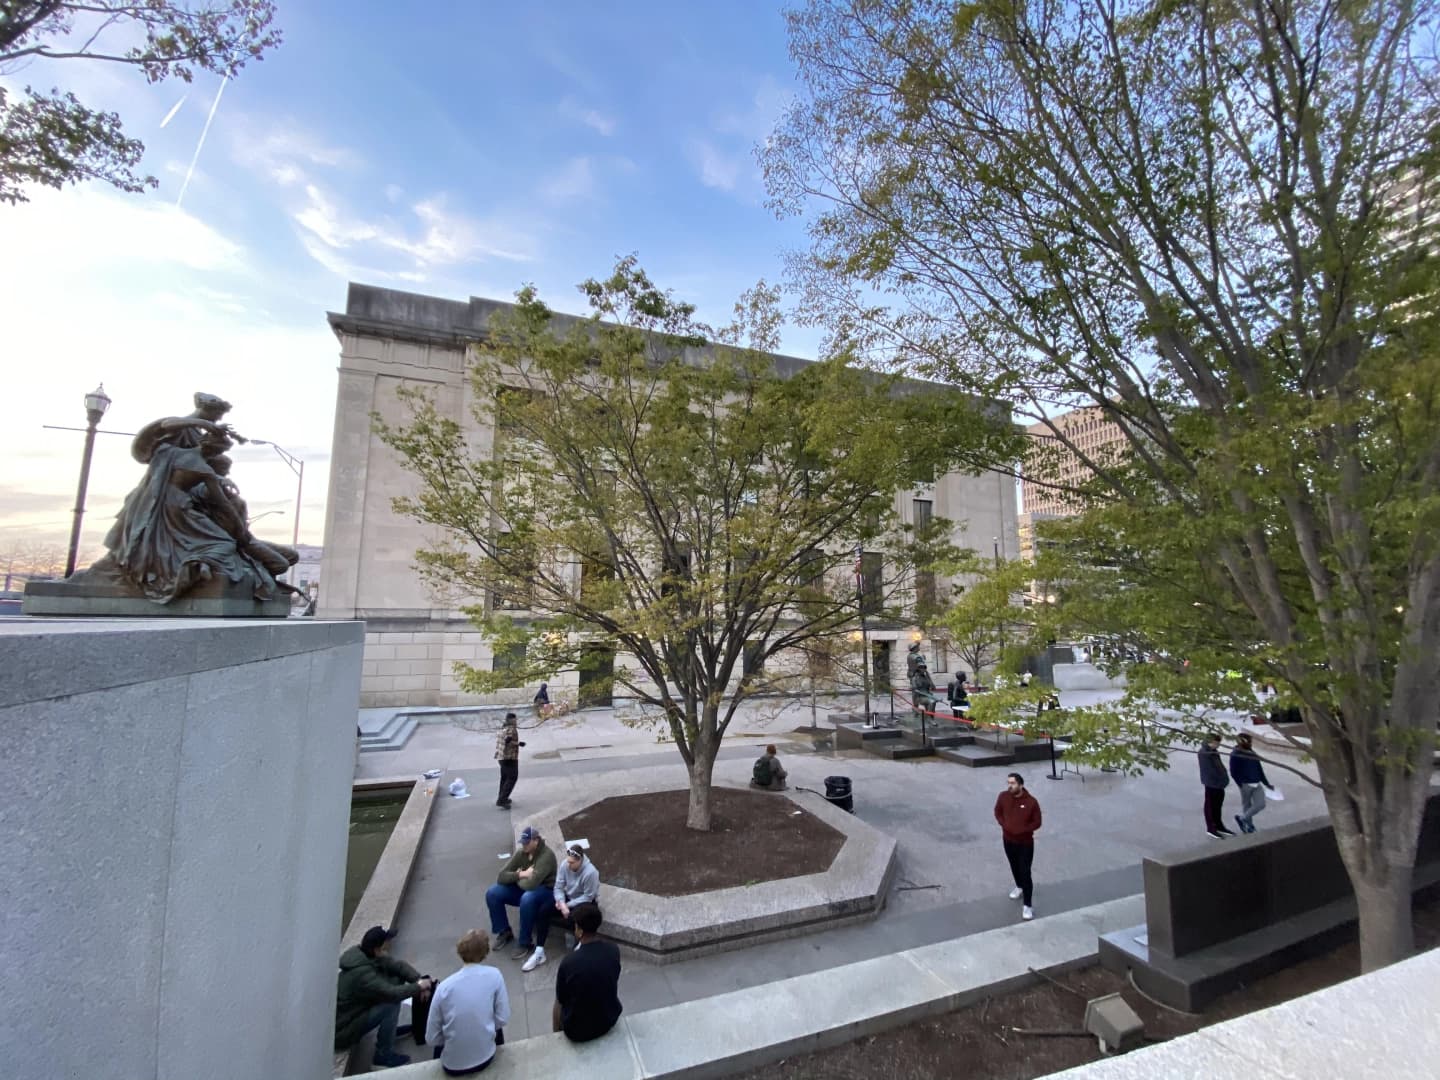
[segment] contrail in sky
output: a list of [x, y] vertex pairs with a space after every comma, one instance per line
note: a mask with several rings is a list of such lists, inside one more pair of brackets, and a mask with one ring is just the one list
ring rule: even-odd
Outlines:
[[163, 119], [160, 124], [160, 128], [165, 128], [178, 112], [181, 107], [188, 98], [188, 91], [172, 108]]
[[228, 80], [228, 76], [222, 76], [222, 81], [212, 104], [177, 199], [175, 207], [179, 208], [192, 177], [212, 123], [226, 84]]

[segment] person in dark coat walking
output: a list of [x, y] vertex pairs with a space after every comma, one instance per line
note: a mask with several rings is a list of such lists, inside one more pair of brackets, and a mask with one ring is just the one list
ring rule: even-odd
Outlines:
[[1206, 738], [1198, 756], [1200, 777], [1204, 792], [1204, 817], [1207, 834], [1213, 839], [1222, 839], [1228, 835], [1234, 835], [1233, 831], [1224, 826], [1222, 813], [1225, 791], [1230, 781], [1219, 752], [1220, 740], [1219, 734], [1211, 734]]
[[1254, 833], [1256, 829], [1253, 822], [1254, 816], [1263, 810], [1266, 804], [1264, 789], [1274, 790], [1265, 774], [1262, 763], [1252, 748], [1252, 736], [1248, 733], [1241, 733], [1229, 758], [1229, 771], [1240, 790], [1242, 801], [1242, 813], [1236, 816], [1237, 823], [1244, 833]]
[[564, 958], [556, 975], [556, 998], [552, 1011], [552, 1025], [555, 1032], [563, 1031], [571, 1042], [591, 1041], [612, 1030], [624, 1009], [618, 997], [618, 984], [621, 972], [621, 959], [618, 948], [612, 943], [598, 940], [598, 930], [602, 921], [601, 912], [595, 904], [582, 904], [574, 909], [576, 949]]
[[498, 796], [496, 805], [504, 809], [509, 809], [511, 805], [511, 794], [518, 780], [518, 770], [519, 748], [527, 745], [519, 739], [517, 715], [513, 712], [508, 712], [497, 738], [495, 757], [500, 762], [500, 776]]

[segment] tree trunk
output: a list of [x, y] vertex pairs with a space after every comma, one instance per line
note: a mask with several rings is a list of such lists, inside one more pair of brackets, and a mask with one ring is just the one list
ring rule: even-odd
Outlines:
[[689, 769], [689, 804], [686, 824], [688, 828], [707, 832], [711, 830], [712, 813], [711, 796], [713, 767], [717, 750], [706, 742], [695, 748], [693, 763]]
[[1351, 877], [1356, 896], [1359, 916], [1359, 937], [1362, 972], [1373, 971], [1408, 957], [1414, 953], [1412, 902], [1413, 867], [1390, 866], [1381, 868], [1377, 873], [1364, 877], [1352, 872]]

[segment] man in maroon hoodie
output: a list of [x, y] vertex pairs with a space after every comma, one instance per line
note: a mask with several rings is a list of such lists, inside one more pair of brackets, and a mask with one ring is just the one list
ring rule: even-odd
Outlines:
[[1032, 905], [1033, 883], [1031, 872], [1034, 850], [1033, 834], [1042, 826], [1041, 810], [1037, 800], [1025, 788], [1020, 774], [1011, 772], [1007, 778], [1007, 789], [998, 796], [993, 814], [1002, 831], [1003, 845], [1015, 885], [1009, 894], [1010, 899], [1022, 899], [1022, 919], [1029, 920], [1034, 918]]

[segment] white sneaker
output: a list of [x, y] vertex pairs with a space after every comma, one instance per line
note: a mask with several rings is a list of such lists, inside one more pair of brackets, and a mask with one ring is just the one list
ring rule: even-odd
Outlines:
[[1032, 906], [1022, 906], [1022, 919], [1028, 921], [1034, 919], [1034, 912]]
[[1014, 900], [1018, 900], [1022, 898], [1023, 894], [1023, 889], [1015, 886], [1008, 894], [1009, 899]]
[[546, 957], [544, 947], [536, 947], [522, 966], [522, 972], [529, 972], [546, 962]]

